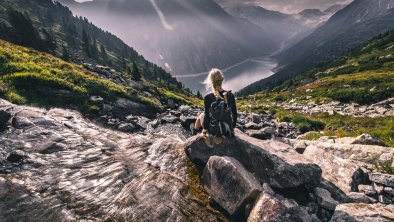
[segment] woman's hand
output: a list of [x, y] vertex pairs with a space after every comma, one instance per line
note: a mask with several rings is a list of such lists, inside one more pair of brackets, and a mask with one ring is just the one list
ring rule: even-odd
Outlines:
[[206, 136], [208, 132], [208, 130], [207, 129], [203, 129], [202, 132], [204, 136]]

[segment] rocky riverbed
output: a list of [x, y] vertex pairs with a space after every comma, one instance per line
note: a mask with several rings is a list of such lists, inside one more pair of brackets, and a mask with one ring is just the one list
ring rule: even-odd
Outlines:
[[280, 107], [286, 110], [290, 110], [298, 112], [304, 114], [309, 114], [328, 113], [330, 116], [335, 114], [358, 117], [368, 117], [372, 118], [377, 117], [390, 117], [394, 116], [394, 98], [391, 98], [374, 104], [368, 105], [362, 105], [355, 103], [342, 103], [335, 101], [328, 103], [318, 104], [313, 101], [306, 102], [301, 103], [294, 99], [289, 101], [283, 102], [274, 102], [266, 106], [267, 108], [276, 107]]
[[75, 111], [60, 109], [45, 109], [14, 105], [0, 99], [0, 218], [4, 221], [220, 221], [363, 221], [394, 221], [394, 180], [393, 175], [378, 173], [374, 167], [376, 159], [393, 168], [394, 151], [367, 135], [356, 138], [333, 139], [324, 137], [316, 141], [304, 141], [292, 123], [279, 123], [273, 115], [240, 113], [236, 130], [237, 138], [227, 139], [211, 148], [200, 135], [192, 137], [188, 129], [202, 110], [186, 106], [164, 112], [152, 118], [135, 115], [110, 115], [88, 120]]

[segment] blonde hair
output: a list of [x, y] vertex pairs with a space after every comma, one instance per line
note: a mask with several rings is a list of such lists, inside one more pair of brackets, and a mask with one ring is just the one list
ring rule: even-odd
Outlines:
[[222, 72], [218, 69], [214, 68], [213, 70], [212, 68], [207, 77], [204, 81], [204, 83], [206, 86], [206, 90], [212, 89], [212, 90], [215, 95], [215, 96], [219, 96], [219, 89], [222, 85], [224, 78], [224, 76]]

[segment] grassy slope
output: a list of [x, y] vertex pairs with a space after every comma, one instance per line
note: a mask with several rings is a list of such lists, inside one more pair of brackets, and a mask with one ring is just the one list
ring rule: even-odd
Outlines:
[[[101, 96], [107, 101], [112, 101], [118, 97], [124, 98], [144, 104], [151, 108], [154, 111], [160, 111], [163, 107], [148, 98], [142, 93], [130, 87], [118, 85], [95, 74], [86, 70], [82, 67], [75, 64], [66, 62], [51, 55], [46, 53], [39, 52], [35, 50], [19, 46], [0, 40], [0, 97], [3, 97], [12, 102], [21, 104], [26, 103], [33, 103], [42, 106], [58, 106], [63, 107], [67, 105], [73, 105], [82, 109], [86, 108], [89, 96]], [[199, 100], [193, 97], [190, 99], [186, 95], [180, 94], [156, 87], [151, 85], [150, 90], [157, 93], [160, 97], [160, 100], [165, 100], [169, 98], [178, 99], [179, 102], [193, 104], [198, 103]], [[95, 107], [87, 107], [88, 108], [97, 108]]]
[[[132, 48], [127, 45], [117, 37], [112, 34], [97, 27], [84, 18], [74, 16], [68, 8], [55, 1], [47, 0], [4, 0], [0, 2], [0, 38], [18, 45], [22, 45], [35, 48], [30, 44], [24, 45], [20, 33], [12, 27], [12, 20], [8, 13], [10, 11], [17, 11], [25, 14], [32, 22], [32, 24], [41, 38], [44, 38], [43, 30], [46, 30], [52, 38], [55, 48], [46, 50], [51, 54], [62, 59], [66, 51], [70, 60], [79, 64], [86, 63], [92, 63], [111, 67], [119, 72], [122, 76], [110, 76], [114, 79], [121, 77], [127, 80], [131, 78], [127, 73], [126, 67], [132, 67], [132, 62], [136, 63], [144, 79], [158, 87], [192, 96], [188, 89], [186, 89], [173, 77], [163, 69], [152, 63], [147, 61]], [[83, 37], [84, 31], [88, 36], [90, 48], [96, 48], [97, 53], [90, 52], [91, 56], [87, 52]], [[40, 52], [42, 50], [36, 47]]]
[[[289, 101], [293, 99], [298, 103], [305, 104], [312, 101], [318, 103], [325, 103], [334, 100], [344, 102], [356, 102], [362, 104], [368, 104], [380, 101], [394, 96], [394, 31], [375, 38], [365, 45], [344, 56], [339, 59], [315, 68], [300, 76], [289, 80], [277, 87], [272, 91], [265, 91], [254, 95], [238, 98], [238, 107], [242, 110], [257, 112], [263, 112], [271, 109], [275, 109], [279, 110], [278, 117], [288, 116], [292, 119], [296, 118], [300, 119], [300, 114], [293, 113], [282, 110], [278, 107], [266, 108], [271, 106], [274, 101]], [[329, 135], [333, 135], [341, 137], [348, 136], [354, 136], [364, 133], [369, 133], [378, 137], [387, 144], [394, 147], [394, 117], [376, 118], [358, 118], [336, 115], [330, 116], [325, 113], [306, 117], [320, 121], [325, 124], [325, 133]], [[304, 127], [306, 121], [301, 121], [302, 123], [300, 127]], [[308, 129], [313, 130], [314, 126]]]

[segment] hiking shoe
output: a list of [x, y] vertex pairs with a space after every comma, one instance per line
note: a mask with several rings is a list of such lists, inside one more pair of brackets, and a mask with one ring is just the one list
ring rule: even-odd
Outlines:
[[221, 144], [223, 140], [223, 138], [218, 136], [215, 136], [213, 139], [214, 144]]
[[209, 148], [213, 148], [214, 143], [213, 138], [212, 136], [206, 135], [208, 136], [204, 137], [204, 140], [206, 144]]
[[194, 123], [191, 123], [189, 127], [190, 127], [190, 130], [192, 135], [196, 135], [197, 133], [196, 129], [194, 127]]

